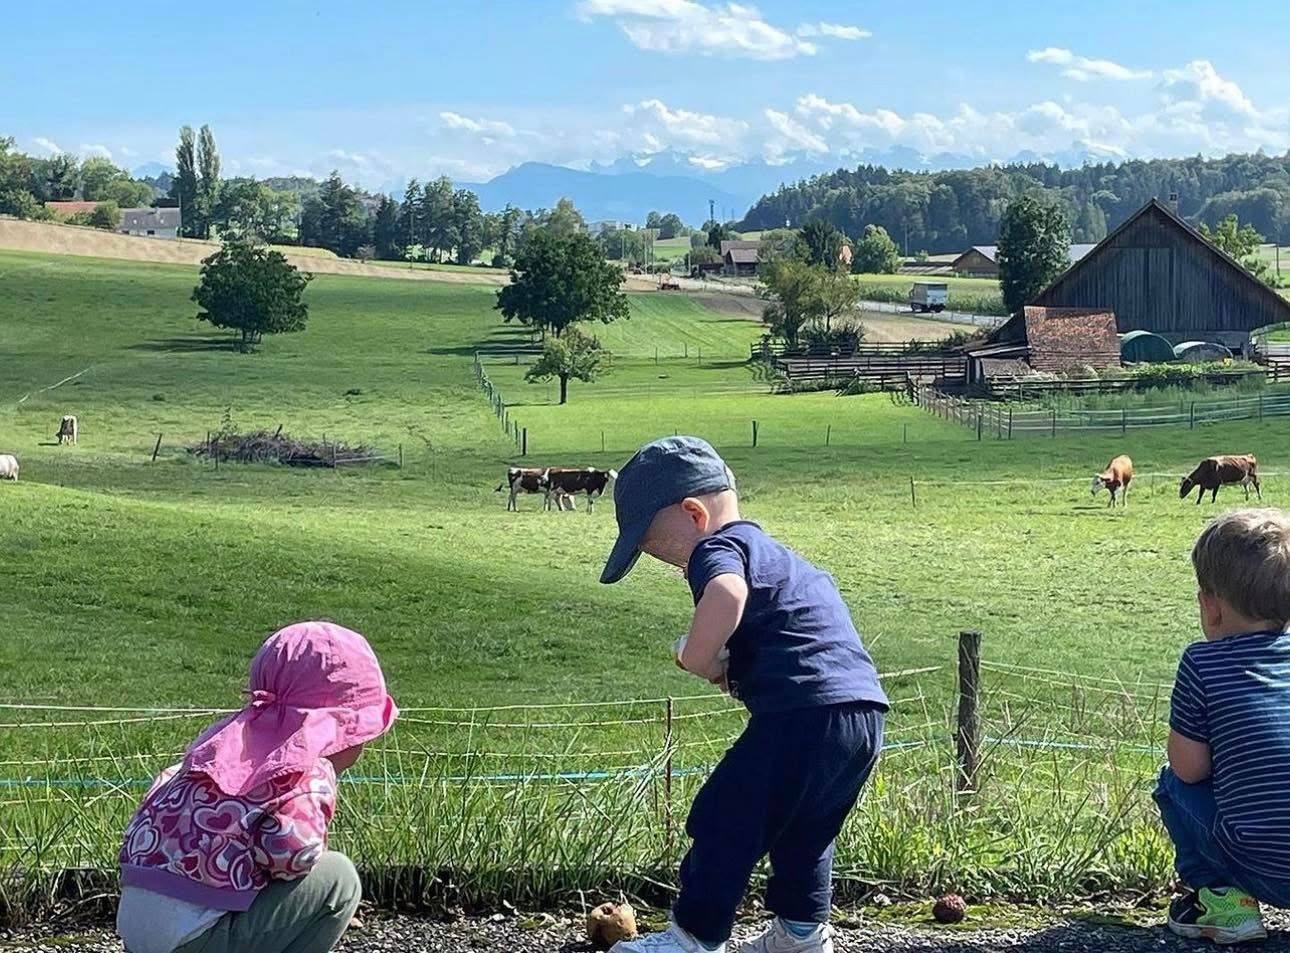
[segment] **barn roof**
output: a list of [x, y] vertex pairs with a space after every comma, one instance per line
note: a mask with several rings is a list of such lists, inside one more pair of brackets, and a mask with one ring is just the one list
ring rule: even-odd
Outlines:
[[[956, 265], [970, 253], [975, 252], [992, 262], [997, 263], [998, 245], [974, 245], [954, 259], [953, 265]], [[1097, 246], [1093, 243], [1072, 243], [1069, 247], [1069, 260], [1073, 263], [1078, 262]]]
[[759, 262], [759, 251], [755, 248], [732, 248], [724, 252], [724, 257], [733, 264], [755, 264]]
[[720, 251], [723, 255], [727, 252], [733, 250], [749, 250], [758, 251], [763, 243], [753, 240], [722, 240], [720, 244]]
[[179, 228], [181, 221], [181, 210], [175, 206], [167, 208], [130, 208], [121, 210], [121, 228], [132, 229], [160, 229]]
[[93, 212], [101, 202], [95, 201], [69, 200], [65, 201], [49, 201], [43, 204], [45, 208], [63, 215], [71, 215], [84, 212]]
[[1282, 321], [1290, 323], [1290, 303], [1276, 291], [1255, 277], [1236, 260], [1202, 236], [1171, 209], [1153, 197], [1136, 213], [1125, 220], [1055, 280], [1036, 297], [1038, 301], [1049, 299], [1086, 268], [1095, 267], [1104, 250], [1114, 247], [1117, 238], [1145, 215], [1158, 215], [1189, 241], [1202, 248], [1229, 277], [1253, 287], [1256, 295], [1263, 297], [1273, 310], [1282, 314]]

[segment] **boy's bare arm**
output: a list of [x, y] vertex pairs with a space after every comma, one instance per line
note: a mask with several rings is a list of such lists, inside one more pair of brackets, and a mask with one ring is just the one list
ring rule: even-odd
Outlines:
[[1170, 766], [1176, 776], [1185, 783], [1198, 783], [1210, 777], [1211, 769], [1211, 753], [1209, 744], [1196, 741], [1171, 729], [1167, 744], [1167, 755]]
[[679, 660], [685, 669], [710, 681], [722, 677], [725, 665], [718, 659], [718, 655], [741, 621], [748, 596], [748, 587], [742, 576], [732, 573], [723, 573], [709, 581], [696, 607], [686, 644]]

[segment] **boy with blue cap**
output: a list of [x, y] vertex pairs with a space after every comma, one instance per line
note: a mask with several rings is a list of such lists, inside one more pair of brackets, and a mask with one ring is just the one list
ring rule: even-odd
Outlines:
[[616, 944], [614, 953], [724, 953], [741, 899], [755, 865], [768, 854], [771, 866], [765, 905], [778, 916], [765, 933], [740, 947], [740, 953], [832, 953], [830, 914], [833, 843], [878, 759], [888, 701], [833, 579], [740, 516], [733, 474], [708, 442], [680, 435], [647, 444], [621, 469], [614, 493], [619, 535], [600, 579], [606, 584], [622, 579], [642, 552], [682, 569], [696, 603], [692, 625], [677, 654], [680, 666], [725, 688], [750, 710], [749, 723], [695, 798], [685, 829], [693, 843], [683, 862], [672, 925], [666, 932]]

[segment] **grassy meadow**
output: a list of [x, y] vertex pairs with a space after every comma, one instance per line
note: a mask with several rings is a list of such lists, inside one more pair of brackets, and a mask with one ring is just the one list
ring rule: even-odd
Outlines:
[[[1187, 549], [1213, 508], [1178, 501], [1176, 476], [1209, 452], [1257, 452], [1271, 504], [1290, 465], [1286, 420], [1053, 439], [988, 440], [887, 396], [774, 395], [744, 359], [760, 327], [681, 294], [634, 294], [631, 320], [596, 330], [618, 357], [615, 373], [594, 384], [571, 383], [569, 404], [558, 406], [555, 385], [524, 383], [525, 361], [507, 353], [528, 335], [499, 321], [492, 288], [320, 275], [309, 287], [310, 327], [243, 356], [193, 316], [194, 268], [0, 252], [0, 450], [21, 457], [22, 482], [0, 486], [0, 596], [6, 622], [0, 660], [0, 919], [39, 911], [53, 896], [52, 870], [113, 867], [118, 835], [145, 780], [175, 757], [215, 710], [237, 707], [250, 657], [267, 632], [302, 617], [328, 617], [367, 634], [406, 717], [361, 760], [345, 789], [336, 840], [370, 873], [369, 892], [382, 901], [539, 904], [610, 886], [663, 901], [674, 882], [687, 799], [743, 721], [735, 705], [671, 665], [669, 647], [689, 621], [689, 596], [674, 572], [644, 562], [621, 586], [599, 586], [597, 574], [614, 536], [612, 505], [549, 514], [530, 496], [511, 514], [495, 489], [517, 452], [471, 373], [475, 353], [530, 440], [529, 464], [619, 466], [641, 441], [680, 430], [711, 438], [738, 474], [745, 513], [835, 575], [895, 701], [881, 775], [839, 845], [840, 898], [853, 899], [872, 886], [913, 894], [939, 889], [1042, 899], [1165, 886], [1172, 872], [1148, 799], [1176, 655], [1197, 631]], [[404, 464], [324, 471], [198, 463], [185, 449], [223, 422], [403, 450]], [[957, 632], [983, 631], [986, 753], [979, 795], [955, 795], [952, 726]], [[1088, 496], [1088, 476], [1119, 451], [1131, 452], [1140, 475], [1125, 511]], [[80, 446], [52, 445], [60, 414], [80, 416]]]

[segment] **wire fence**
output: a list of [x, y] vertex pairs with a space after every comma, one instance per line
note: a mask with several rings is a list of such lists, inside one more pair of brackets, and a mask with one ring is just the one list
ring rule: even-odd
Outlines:
[[975, 431], [978, 440], [991, 439], [1001, 440], [1034, 435], [1055, 437], [1059, 434], [1097, 432], [1125, 433], [1129, 430], [1161, 426], [1186, 426], [1190, 429], [1215, 422], [1272, 418], [1290, 415], [1290, 394], [1261, 394], [1249, 397], [1175, 403], [1160, 406], [1101, 410], [1081, 409], [1021, 410], [995, 402], [948, 395], [928, 385], [920, 385], [914, 388], [914, 400], [918, 406], [942, 419], [953, 421]]

